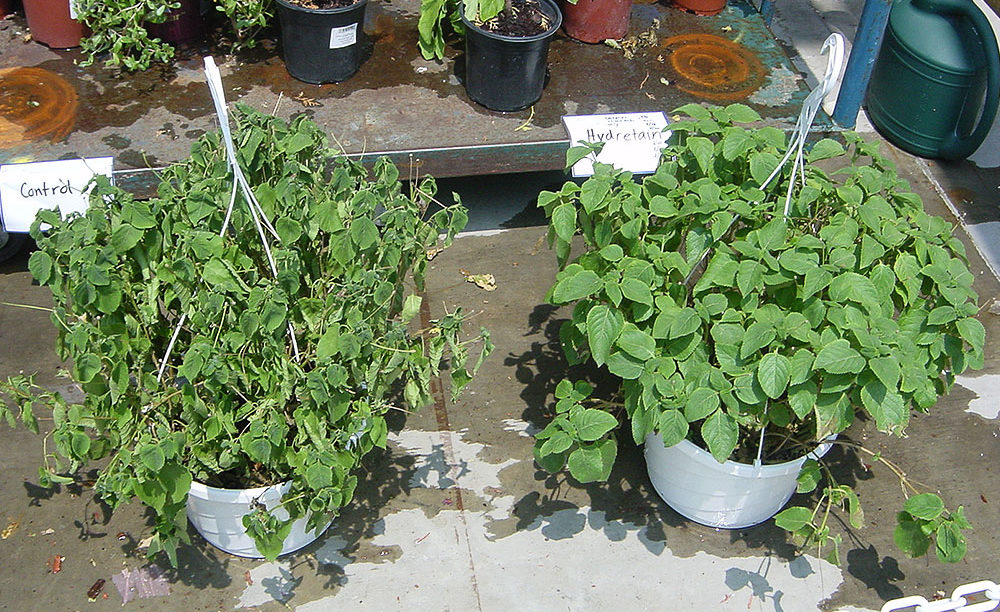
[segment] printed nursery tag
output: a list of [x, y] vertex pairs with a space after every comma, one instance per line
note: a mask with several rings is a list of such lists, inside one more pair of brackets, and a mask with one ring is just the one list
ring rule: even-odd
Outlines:
[[594, 161], [615, 166], [620, 169], [639, 174], [655, 172], [658, 165], [661, 151], [670, 135], [670, 131], [664, 131], [668, 123], [665, 113], [661, 112], [631, 113], [563, 116], [562, 121], [573, 147], [583, 143], [604, 142], [604, 147], [596, 159], [592, 156], [582, 159], [572, 167], [572, 177], [584, 177], [593, 175]]
[[356, 43], [357, 37], [357, 29], [358, 23], [345, 26], [331, 28], [329, 49], [335, 49], [347, 47]]
[[84, 212], [88, 205], [88, 183], [96, 174], [112, 177], [113, 157], [94, 158], [0, 165], [0, 220], [8, 232], [27, 232], [39, 209], [58, 209], [63, 216], [73, 212]]

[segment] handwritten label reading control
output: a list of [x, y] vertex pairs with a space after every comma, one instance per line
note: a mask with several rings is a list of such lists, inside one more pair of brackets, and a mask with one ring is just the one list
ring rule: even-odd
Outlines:
[[594, 162], [604, 163], [638, 174], [655, 172], [658, 165], [661, 151], [670, 135], [670, 131], [665, 131], [668, 122], [664, 112], [648, 112], [594, 115], [567, 115], [561, 119], [574, 147], [582, 143], [605, 143], [600, 155], [583, 158], [572, 167], [573, 177], [592, 176]]
[[94, 175], [112, 176], [113, 157], [94, 158], [0, 165], [0, 220], [8, 232], [28, 232], [39, 209], [58, 209], [63, 216], [73, 212], [83, 213], [88, 207], [88, 186]]

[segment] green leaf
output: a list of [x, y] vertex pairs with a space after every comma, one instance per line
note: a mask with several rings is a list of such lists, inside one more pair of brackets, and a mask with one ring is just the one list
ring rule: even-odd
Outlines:
[[862, 402], [866, 409], [875, 419], [877, 430], [885, 432], [894, 432], [899, 430], [907, 424], [909, 416], [909, 412], [902, 397], [897, 393], [887, 390], [881, 381], [875, 380], [863, 386], [860, 393]]
[[333, 469], [318, 463], [314, 463], [305, 470], [305, 482], [312, 490], [317, 490], [333, 485]]
[[805, 419], [808, 415], [812, 413], [815, 407], [818, 394], [818, 389], [815, 383], [809, 379], [801, 383], [790, 386], [788, 395], [789, 405], [794, 413], [801, 419]]
[[93, 380], [101, 370], [102, 364], [100, 357], [92, 353], [86, 353], [75, 360], [74, 365], [76, 372], [76, 378], [79, 383], [87, 383]]
[[379, 235], [378, 229], [372, 220], [368, 217], [362, 216], [353, 220], [349, 229], [351, 237], [354, 242], [360, 249], [365, 250], [371, 247], [378, 241]]
[[612, 346], [622, 331], [624, 324], [624, 318], [620, 312], [603, 304], [599, 304], [589, 310], [586, 323], [588, 344], [590, 348], [592, 357], [597, 365], [601, 366], [606, 362]]
[[572, 476], [581, 483], [586, 483], [606, 481], [610, 475], [617, 453], [617, 446], [614, 439], [607, 439], [595, 445], [578, 448], [571, 453], [568, 459], [567, 465]]
[[648, 285], [637, 278], [624, 278], [621, 283], [621, 289], [624, 296], [632, 301], [649, 306], [653, 306], [653, 299], [652, 294]]
[[422, 300], [421, 296], [414, 294], [406, 295], [401, 313], [401, 320], [404, 322], [408, 322], [414, 318], [419, 313]]
[[726, 106], [725, 109], [731, 121], [737, 123], [751, 123], [761, 120], [761, 116], [753, 109], [743, 104], [737, 103], [733, 103]]
[[548, 438], [546, 438], [539, 448], [539, 452], [542, 456], [559, 455], [572, 447], [574, 442], [572, 437], [563, 431], [557, 431]]
[[283, 244], [288, 244], [293, 243], [301, 237], [303, 230], [301, 224], [294, 219], [287, 217], [281, 217], [276, 220], [274, 226]]
[[123, 254], [135, 246], [141, 239], [143, 235], [142, 231], [127, 223], [123, 223], [112, 231], [111, 244], [116, 253]]
[[741, 359], [746, 359], [771, 343], [776, 337], [776, 333], [773, 326], [769, 324], [760, 322], [755, 322], [748, 326], [744, 335], [740, 350], [740, 355]]
[[576, 429], [578, 438], [584, 442], [591, 442], [596, 441], [615, 428], [618, 424], [616, 418], [607, 412], [599, 409], [588, 408], [570, 415], [570, 421]]
[[52, 276], [52, 271], [53, 261], [49, 254], [41, 250], [37, 250], [31, 254], [28, 263], [28, 268], [34, 278], [41, 285], [46, 285]]
[[91, 438], [81, 431], [73, 431], [70, 437], [70, 447], [75, 457], [79, 460], [85, 460], [88, 456], [91, 445]]
[[665, 446], [672, 446], [680, 442], [685, 439], [689, 428], [688, 421], [682, 413], [675, 409], [669, 409], [663, 411], [659, 416], [657, 429], [661, 436]]
[[808, 493], [814, 491], [822, 479], [822, 473], [819, 463], [813, 459], [808, 459], [804, 462], [797, 479], [797, 484], [796, 493]]
[[890, 357], [879, 357], [869, 360], [868, 364], [872, 371], [881, 382], [889, 389], [897, 388], [900, 379], [901, 371], [897, 359]]
[[958, 331], [961, 337], [972, 346], [975, 351], [982, 351], [985, 343], [985, 328], [976, 318], [969, 317], [961, 319], [956, 323]]
[[599, 253], [603, 259], [613, 262], [621, 260], [624, 255], [622, 247], [616, 244], [610, 244], [600, 250]]
[[779, 161], [775, 155], [765, 152], [759, 152], [751, 156], [750, 161], [750, 172], [753, 179], [757, 185], [762, 185], [768, 177], [778, 165]]
[[557, 236], [562, 240], [566, 242], [571, 241], [576, 229], [576, 224], [577, 212], [575, 206], [571, 203], [562, 203], [553, 210], [551, 218], [551, 224]]
[[700, 387], [692, 392], [688, 397], [684, 406], [684, 415], [687, 422], [694, 422], [703, 419], [716, 412], [720, 405], [720, 398], [718, 392], [708, 388]]
[[963, 559], [965, 555], [967, 547], [966, 541], [964, 536], [956, 525], [946, 522], [938, 526], [935, 532], [936, 554], [939, 561], [947, 563], [957, 563]]
[[694, 156], [703, 174], [707, 174], [711, 171], [714, 155], [714, 143], [707, 138], [699, 136], [691, 136], [686, 140], [686, 145]]
[[684, 307], [676, 313], [671, 323], [668, 338], [671, 340], [682, 337], [695, 332], [701, 327], [702, 321], [696, 310], [690, 307]]
[[613, 374], [625, 380], [631, 380], [639, 378], [644, 370], [644, 362], [637, 359], [629, 355], [623, 351], [617, 351], [609, 356], [607, 363], [608, 370]]
[[655, 340], [647, 333], [639, 329], [633, 324], [627, 322], [616, 342], [617, 346], [630, 355], [638, 360], [643, 361], [649, 360], [654, 356], [655, 350]]
[[781, 397], [788, 385], [790, 378], [790, 367], [789, 360], [783, 355], [776, 353], [768, 353], [763, 356], [758, 364], [757, 373], [758, 381], [763, 391], [773, 400]]
[[813, 145], [806, 158], [810, 163], [843, 155], [845, 152], [843, 145], [836, 141], [828, 138], [824, 138]]
[[816, 356], [814, 367], [835, 374], [859, 373], [865, 366], [866, 362], [863, 356], [851, 347], [849, 342], [845, 339], [837, 339], [823, 347]]
[[331, 357], [339, 352], [341, 335], [339, 326], [335, 325], [327, 329], [318, 341], [316, 349], [316, 359], [319, 361], [324, 361]]
[[920, 522], [914, 520], [904, 512], [897, 514], [897, 525], [894, 530], [893, 536], [896, 546], [910, 557], [915, 558], [923, 556], [928, 551], [930, 543], [930, 538], [924, 533]]
[[944, 513], [944, 503], [938, 495], [931, 493], [924, 493], [912, 496], [904, 502], [903, 510], [918, 519], [931, 520], [936, 519]]
[[797, 531], [812, 521], [812, 511], [806, 508], [797, 506], [788, 508], [777, 514], [774, 518], [775, 524], [779, 527], [788, 531], [793, 532]]
[[164, 466], [165, 460], [164, 453], [158, 445], [148, 444], [138, 448], [138, 453], [140, 461], [152, 472], [157, 473]]
[[568, 277], [561, 279], [555, 286], [553, 290], [552, 297], [555, 304], [562, 304], [572, 302], [591, 295], [599, 290], [603, 285], [602, 279], [594, 272], [590, 270], [583, 269]]
[[718, 410], [704, 421], [701, 428], [702, 437], [709, 448], [710, 452], [719, 463], [724, 463], [729, 457], [737, 446], [739, 429], [735, 420], [722, 410]]

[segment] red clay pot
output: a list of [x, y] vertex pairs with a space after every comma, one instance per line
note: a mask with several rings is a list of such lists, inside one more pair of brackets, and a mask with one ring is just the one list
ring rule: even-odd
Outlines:
[[201, 6], [200, 0], [180, 0], [180, 8], [168, 10], [165, 21], [161, 23], [149, 23], [144, 26], [151, 37], [155, 37], [169, 43], [183, 43], [201, 37], [205, 30], [205, 22], [200, 10]]
[[672, 0], [675, 6], [679, 8], [693, 13], [699, 15], [709, 16], [719, 14], [725, 7], [728, 0]]
[[624, 37], [628, 29], [632, 0], [577, 0], [576, 5], [569, 2], [563, 2], [563, 27], [566, 34], [577, 40], [588, 43], [598, 43], [607, 39], [617, 40]]
[[33, 39], [50, 47], [60, 49], [75, 47], [79, 45], [84, 32], [83, 24], [71, 18], [69, 10], [69, 0], [23, 0], [24, 9], [29, 28]]

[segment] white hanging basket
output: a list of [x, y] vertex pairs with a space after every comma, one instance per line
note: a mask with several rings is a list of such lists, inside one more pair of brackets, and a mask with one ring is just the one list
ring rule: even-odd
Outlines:
[[[279, 505], [282, 496], [290, 487], [290, 483], [247, 489], [225, 489], [213, 487], [192, 481], [187, 502], [187, 515], [190, 522], [210, 544], [230, 554], [250, 558], [264, 558], [242, 524], [242, 517], [251, 512], [254, 502], [260, 503], [270, 510]], [[281, 555], [293, 552], [313, 542], [324, 533], [332, 521], [313, 531], [306, 531], [307, 518], [303, 517], [294, 522], [282, 548]], [[282, 507], [273, 512], [278, 519], [286, 520], [289, 516]]]
[[752, 526], [768, 520], [783, 508], [795, 490], [800, 469], [807, 458], [819, 459], [833, 446], [828, 441], [804, 457], [780, 464], [757, 466], [729, 461], [720, 463], [709, 453], [687, 440], [666, 448], [659, 434], [650, 434], [645, 441], [645, 455], [649, 476], [656, 491], [667, 504], [680, 514], [698, 523], [712, 527], [734, 529]]

